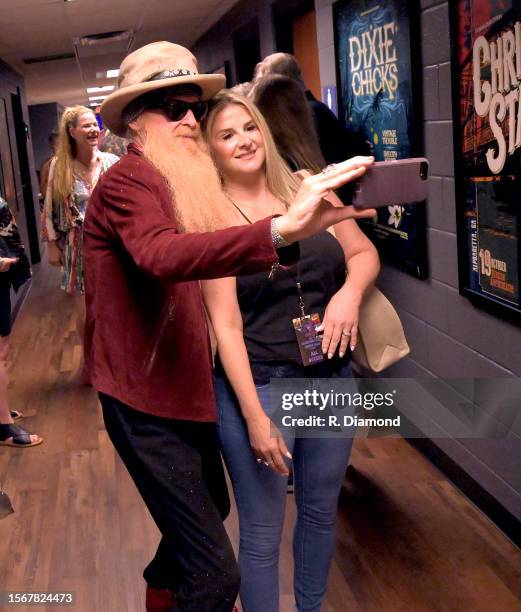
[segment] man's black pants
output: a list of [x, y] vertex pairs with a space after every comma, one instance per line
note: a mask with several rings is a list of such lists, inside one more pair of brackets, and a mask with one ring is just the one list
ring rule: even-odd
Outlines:
[[156, 555], [143, 573], [148, 585], [155, 588], [170, 588], [176, 595], [176, 610], [186, 612], [231, 612], [239, 590], [240, 579], [232, 548], [222, 522], [229, 512], [230, 504], [214, 424], [161, 418], [135, 410], [112, 397], [99, 393], [105, 424], [110, 438], [136, 485], [162, 535]]

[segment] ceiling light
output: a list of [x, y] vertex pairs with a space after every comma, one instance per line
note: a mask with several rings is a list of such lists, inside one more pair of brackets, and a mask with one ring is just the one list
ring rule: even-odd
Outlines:
[[106, 71], [106, 78], [117, 78], [119, 75], [119, 69], [111, 69]]
[[115, 86], [113, 85], [106, 85], [108, 86], [93, 87], [87, 88], [86, 91], [88, 93], [93, 93], [106, 91], [110, 91], [114, 90]]
[[103, 95], [105, 96], [89, 96], [89, 101], [91, 101], [100, 100], [100, 101], [104, 100], [109, 96]]

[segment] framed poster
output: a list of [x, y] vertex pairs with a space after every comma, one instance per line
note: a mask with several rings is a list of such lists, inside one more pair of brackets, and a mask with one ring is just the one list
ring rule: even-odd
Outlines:
[[[377, 161], [400, 159], [421, 155], [421, 97], [418, 85], [421, 81], [421, 65], [416, 65], [419, 53], [413, 54], [412, 49], [416, 42], [411, 36], [410, 23], [418, 24], [416, 3], [402, 0], [340, 0], [334, 4], [334, 21], [337, 74], [339, 117], [347, 127], [359, 131], [371, 145]], [[383, 260], [421, 278], [428, 277], [425, 204], [419, 203], [415, 205], [382, 207], [374, 219], [360, 222], [361, 227], [376, 245]], [[417, 75], [413, 88], [413, 75]]]
[[521, 169], [521, 3], [517, 0], [455, 0], [452, 11], [452, 55], [454, 103], [455, 149], [458, 212], [458, 235], [460, 292], [482, 307], [521, 322], [520, 285]]

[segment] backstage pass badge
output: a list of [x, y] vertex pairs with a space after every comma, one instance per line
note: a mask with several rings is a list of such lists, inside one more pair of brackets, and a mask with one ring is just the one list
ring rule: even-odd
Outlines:
[[322, 337], [317, 333], [316, 329], [320, 324], [320, 315], [317, 313], [296, 318], [292, 321], [304, 366], [313, 365], [321, 362], [325, 359], [322, 350]]

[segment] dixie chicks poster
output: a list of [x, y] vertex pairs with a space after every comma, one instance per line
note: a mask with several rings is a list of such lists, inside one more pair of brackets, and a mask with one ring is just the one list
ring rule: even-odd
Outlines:
[[[377, 162], [417, 156], [418, 151], [416, 114], [411, 78], [412, 77], [409, 3], [402, 0], [345, 0], [335, 3], [334, 8], [340, 115], [345, 125], [360, 132], [371, 145]], [[421, 278], [427, 275], [427, 260], [425, 210], [422, 205], [392, 206], [378, 210], [378, 215], [371, 221], [361, 222], [362, 227], [377, 246], [383, 259]], [[419, 71], [417, 78], [422, 79]]]
[[458, 0], [456, 4], [457, 44], [457, 80], [459, 87], [460, 140], [456, 144], [460, 162], [460, 198], [464, 203], [459, 220], [466, 265], [462, 278], [464, 291], [486, 297], [519, 312], [520, 300], [519, 281], [520, 245], [519, 241], [521, 198], [520, 170], [521, 154], [521, 1], [489, 0]]

